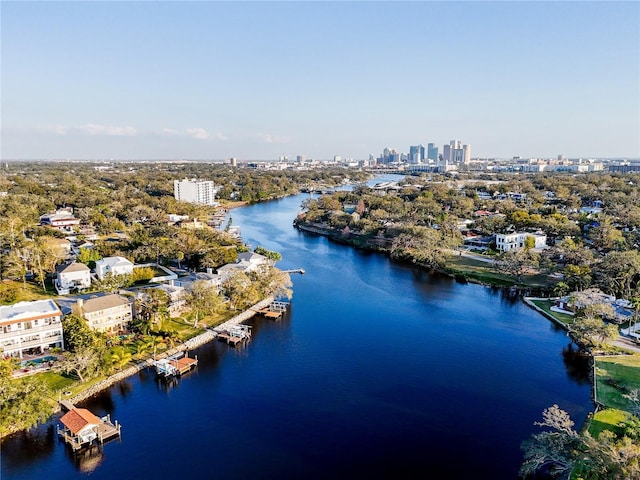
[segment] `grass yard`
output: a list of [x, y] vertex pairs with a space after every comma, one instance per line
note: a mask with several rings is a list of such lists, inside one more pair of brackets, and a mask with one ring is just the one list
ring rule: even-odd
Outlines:
[[623, 431], [619, 426], [619, 424], [631, 418], [633, 416], [627, 412], [616, 409], [608, 408], [597, 412], [596, 412], [589, 424], [587, 429], [591, 436], [595, 438], [604, 430], [609, 430], [618, 435], [622, 435]]
[[566, 325], [570, 325], [573, 321], [574, 317], [570, 315], [556, 312], [550, 310], [550, 308], [554, 302], [550, 300], [531, 300], [531, 302], [544, 311], [549, 315], [553, 317], [560, 322]]
[[607, 356], [595, 357], [596, 366], [595, 370], [596, 374], [596, 380], [595, 384], [596, 392], [596, 400], [601, 404], [611, 408], [615, 408], [626, 411], [630, 410], [632, 406], [631, 402], [621, 396], [635, 389], [640, 389], [640, 355], [618, 355], [616, 356]]
[[[518, 283], [514, 277], [497, 271], [492, 262], [467, 257], [460, 255], [448, 255], [446, 258], [446, 264], [445, 269], [447, 273], [463, 276], [469, 280], [499, 286], [512, 286]], [[526, 274], [522, 276], [520, 284], [532, 287], [544, 288], [548, 288], [554, 285], [558, 281], [545, 274]]]
[[40, 379], [44, 380], [49, 386], [53, 391], [61, 391], [66, 390], [72, 386], [76, 381], [74, 379], [64, 375], [50, 371], [38, 374]]
[[24, 283], [11, 280], [2, 280], [0, 283], [0, 304], [7, 305], [23, 301], [31, 301], [51, 298], [51, 294], [43, 291], [41, 285], [29, 282]]
[[492, 263], [485, 262], [462, 256], [450, 255], [446, 257], [445, 268], [446, 272], [455, 275], [460, 275], [472, 281], [475, 280], [484, 283], [503, 286], [510, 286], [515, 284], [514, 279], [507, 275], [497, 272], [494, 268]]

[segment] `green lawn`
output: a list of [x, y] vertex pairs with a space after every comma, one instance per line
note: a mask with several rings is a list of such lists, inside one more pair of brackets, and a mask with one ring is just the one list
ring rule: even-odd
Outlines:
[[556, 312], [550, 310], [550, 307], [555, 303], [551, 300], [531, 300], [531, 302], [551, 316], [560, 322], [566, 325], [570, 325], [573, 321], [574, 317], [570, 315]]
[[615, 408], [626, 411], [630, 410], [632, 406], [631, 402], [623, 397], [623, 394], [628, 393], [632, 390], [636, 389], [640, 389], [640, 355], [617, 355], [615, 356], [607, 356], [595, 357], [596, 366], [595, 370], [596, 374], [596, 400], [601, 404], [611, 408]]
[[589, 424], [587, 430], [591, 435], [592, 437], [596, 438], [603, 430], [610, 430], [619, 435], [623, 433], [623, 431], [619, 426], [620, 423], [625, 421], [631, 417], [630, 413], [616, 409], [608, 408], [597, 412], [596, 412]]
[[[461, 275], [472, 281], [475, 280], [484, 283], [501, 286], [510, 286], [518, 283], [514, 277], [498, 272], [495, 268], [493, 263], [483, 261], [459, 255], [447, 255], [446, 260], [445, 270], [454, 275]], [[520, 284], [532, 287], [539, 287], [548, 288], [554, 285], [558, 281], [545, 274], [536, 274], [534, 275], [523, 275]]]
[[53, 391], [62, 391], [67, 389], [77, 381], [67, 376], [50, 371], [44, 373], [39, 374], [41, 379], [45, 381]]
[[0, 283], [0, 304], [7, 305], [23, 301], [31, 301], [51, 298], [51, 294], [42, 290], [41, 285], [28, 282], [24, 283], [10, 280], [2, 280]]

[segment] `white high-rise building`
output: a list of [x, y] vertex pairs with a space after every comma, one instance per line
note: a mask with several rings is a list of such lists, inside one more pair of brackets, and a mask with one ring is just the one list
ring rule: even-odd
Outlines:
[[215, 200], [216, 189], [213, 181], [209, 181], [193, 179], [186, 179], [182, 180], [174, 180], [174, 196], [176, 200], [192, 203], [214, 206], [218, 204]]

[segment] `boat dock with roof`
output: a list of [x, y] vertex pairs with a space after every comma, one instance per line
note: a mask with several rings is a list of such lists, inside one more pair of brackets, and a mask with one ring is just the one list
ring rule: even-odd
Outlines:
[[60, 419], [61, 425], [58, 425], [57, 432], [60, 438], [75, 451], [96, 444], [101, 444], [113, 438], [120, 437], [121, 433], [121, 426], [117, 421], [113, 422], [108, 414], [102, 417], [97, 417], [87, 409], [79, 408], [68, 401], [60, 401], [61, 406], [68, 411]]

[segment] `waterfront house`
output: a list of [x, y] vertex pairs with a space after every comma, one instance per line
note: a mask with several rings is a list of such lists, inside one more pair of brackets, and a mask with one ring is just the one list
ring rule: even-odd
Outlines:
[[111, 294], [102, 296], [89, 298], [88, 300], [79, 299], [77, 303], [80, 315], [84, 318], [92, 329], [109, 334], [115, 334], [126, 330], [133, 317], [133, 303], [126, 298], [117, 294]]
[[268, 265], [274, 263], [266, 257], [260, 254], [251, 252], [243, 252], [238, 254], [237, 264], [243, 267], [247, 271], [255, 271], [262, 265]]
[[533, 248], [539, 249], [540, 248], [544, 248], [546, 245], [547, 236], [543, 233], [515, 232], [514, 233], [500, 234], [495, 234], [496, 247], [498, 251], [503, 252], [514, 250], [520, 250], [524, 248], [526, 239], [530, 237], [534, 239], [534, 244]]
[[70, 291], [75, 289], [80, 290], [88, 288], [91, 284], [91, 277], [90, 270], [85, 264], [77, 262], [71, 262], [73, 263], [58, 265], [56, 268], [56, 277], [54, 285], [59, 295], [65, 295], [70, 293]]
[[51, 300], [28, 301], [20, 302], [12, 305], [0, 306], [0, 350], [3, 356], [12, 356], [22, 359], [24, 355], [41, 355], [51, 348], [64, 348], [62, 322], [61, 324], [62, 313], [56, 304]]
[[100, 260], [96, 261], [95, 271], [98, 278], [102, 281], [108, 274], [115, 275], [129, 275], [133, 273], [134, 264], [126, 258], [118, 256], [106, 257]]

